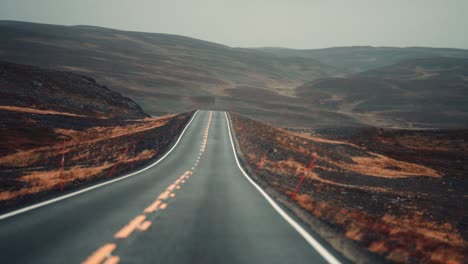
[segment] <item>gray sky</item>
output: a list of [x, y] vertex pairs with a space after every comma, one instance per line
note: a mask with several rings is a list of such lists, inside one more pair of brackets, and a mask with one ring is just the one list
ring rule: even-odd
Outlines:
[[365, 45], [382, 46], [422, 46], [464, 48], [468, 50], [468, 0], [228, 0], [48, 0], [0, 0], [0, 20], [16, 20], [68, 25], [92, 25], [137, 31], [178, 34], [238, 47], [278, 46], [293, 48], [319, 48], [335, 46]]

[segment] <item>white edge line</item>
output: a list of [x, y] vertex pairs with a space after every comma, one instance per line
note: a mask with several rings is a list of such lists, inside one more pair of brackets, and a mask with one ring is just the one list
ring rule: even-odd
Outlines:
[[299, 224], [294, 220], [279, 206], [275, 202], [267, 193], [252, 180], [244, 170], [240, 164], [236, 153], [231, 131], [230, 124], [228, 117], [226, 112], [224, 112], [226, 119], [227, 124], [232, 148], [237, 165], [242, 173], [248, 180], [264, 197], [270, 204], [290, 225], [311, 245], [328, 263], [333, 264], [340, 264], [341, 262], [339, 261], [327, 250], [311, 235]]
[[32, 205], [1, 215], [0, 216], [0, 220], [1, 220], [35, 209], [41, 207], [81, 194], [103, 186], [120, 181], [145, 171], [151, 168], [159, 163], [167, 157], [174, 149], [178, 144], [187, 129], [192, 122], [199, 111], [197, 110], [193, 116], [180, 135], [178, 139], [171, 149], [163, 156], [155, 162], [144, 168], [135, 172], [98, 184], [91, 186], [81, 190], [77, 191], [58, 197], [42, 202]]

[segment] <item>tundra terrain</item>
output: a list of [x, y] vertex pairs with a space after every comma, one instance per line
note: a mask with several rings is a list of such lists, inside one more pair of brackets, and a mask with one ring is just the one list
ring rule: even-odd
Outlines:
[[[307, 130], [287, 130], [275, 128], [235, 114], [231, 114], [234, 128], [244, 165], [258, 182], [271, 189], [286, 201], [296, 187], [301, 176], [307, 175], [292, 203], [284, 202], [285, 206], [291, 207], [296, 203], [307, 215], [298, 213], [306, 223], [311, 216], [320, 220], [327, 228], [312, 226], [325, 237], [331, 237], [325, 230], [332, 229], [336, 236], [342, 237], [381, 258], [395, 263], [464, 263], [468, 255], [468, 211], [466, 207], [468, 192], [466, 181], [466, 158], [468, 154], [467, 131], [416, 131], [371, 129]], [[345, 251], [341, 240], [333, 245], [354, 261], [361, 262], [365, 260], [356, 257], [355, 252]], [[307, 168], [316, 155], [318, 161], [309, 173]]]
[[87, 26], [63, 26], [7, 21], [0, 21], [0, 32], [3, 40], [0, 44], [0, 59], [12, 62], [30, 64], [47, 68], [70, 71], [94, 78], [97, 82], [110, 87], [131, 98], [147, 112], [152, 115], [191, 111], [195, 109], [233, 110], [247, 116], [282, 127], [349, 127], [376, 126], [400, 128], [466, 128], [467, 111], [466, 107], [467, 75], [466, 63], [468, 51], [460, 49], [444, 49], [417, 47], [410, 48], [346, 47], [312, 50], [292, 50], [277, 48], [251, 49], [233, 47], [176, 35], [134, 32]]
[[[96, 83], [93, 79], [62, 71], [45, 70], [35, 67], [2, 62], [0, 66], [0, 90], [2, 95], [0, 101], [1, 138], [0, 147], [0, 208], [4, 209], [30, 202], [44, 199], [58, 192], [69, 191], [86, 185], [90, 183], [111, 178], [133, 169], [143, 166], [163, 154], [176, 136], [184, 126], [190, 114], [170, 115], [158, 117], [150, 117], [133, 101]], [[63, 171], [60, 165], [64, 156]]]

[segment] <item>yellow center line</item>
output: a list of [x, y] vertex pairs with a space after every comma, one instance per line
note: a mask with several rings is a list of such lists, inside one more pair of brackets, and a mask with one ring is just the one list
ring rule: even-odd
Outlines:
[[82, 263], [85, 264], [98, 264], [105, 260], [116, 248], [116, 244], [112, 243], [109, 243], [104, 245], [97, 250]]
[[144, 215], [139, 215], [132, 220], [118, 232], [115, 234], [115, 238], [118, 238], [123, 239], [128, 237], [146, 218], [146, 216]]
[[171, 191], [175, 188], [176, 184], [177, 183], [174, 183], [170, 185], [167, 189], [169, 191]]
[[146, 213], [152, 213], [156, 211], [158, 207], [161, 203], [161, 201], [160, 200], [156, 200], [154, 203], [147, 207], [144, 211]]
[[120, 257], [116, 256], [112, 256], [108, 258], [103, 264], [118, 264], [120, 261]]
[[170, 192], [166, 190], [166, 191], [159, 195], [158, 199], [163, 200], [167, 199], [169, 196]]
[[150, 221], [146, 221], [144, 222], [138, 226], [138, 229], [141, 231], [147, 231], [150, 226], [151, 226], [151, 222]]
[[[146, 213], [152, 213], [159, 209], [163, 210], [167, 208], [167, 203], [164, 203], [160, 200], [164, 200], [170, 197], [175, 197], [174, 189], [178, 190], [182, 187], [178, 184], [186, 183], [184, 179], [189, 179], [189, 175], [193, 174], [193, 166], [192, 169], [187, 171], [181, 176], [162, 193], [158, 197], [155, 202], [154, 202], [143, 211]], [[90, 255], [82, 264], [118, 264], [120, 261], [120, 257], [110, 255], [117, 247], [115, 243], [109, 243], [102, 246]], [[137, 229], [141, 231], [147, 231], [152, 223], [146, 219], [146, 215], [138, 215], [113, 236], [117, 239], [123, 239], [127, 238]], [[209, 129], [211, 124], [212, 112], [210, 112], [209, 121], [205, 131], [200, 151], [195, 165], [199, 165], [198, 164], [207, 144]]]

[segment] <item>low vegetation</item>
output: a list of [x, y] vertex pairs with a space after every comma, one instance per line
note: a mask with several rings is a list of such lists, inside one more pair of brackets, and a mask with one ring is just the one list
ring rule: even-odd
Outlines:
[[[318, 160], [312, 172], [308, 174], [294, 202], [310, 215], [319, 219], [339, 234], [365, 248], [369, 254], [378, 256], [392, 262], [401, 263], [462, 263], [468, 258], [467, 210], [466, 206], [467, 200], [466, 188], [461, 185], [466, 170], [457, 162], [468, 154], [467, 144], [454, 147], [457, 141], [466, 142], [467, 133], [442, 132], [386, 131], [375, 129], [364, 129], [359, 132], [344, 129], [338, 134], [313, 131], [292, 131], [274, 128], [232, 113], [233, 127], [245, 165], [257, 180], [271, 187], [278, 193], [285, 196], [290, 195], [312, 159], [317, 156]], [[418, 144], [415, 138], [422, 142], [432, 142], [432, 145]], [[418, 160], [417, 154], [420, 150], [424, 158]]]
[[7, 209], [48, 198], [60, 192], [66, 192], [85, 186], [91, 182], [102, 181], [147, 164], [165, 152], [187, 122], [191, 114], [169, 115], [152, 118], [142, 110], [140, 106], [130, 99], [98, 83], [92, 78], [67, 72], [5, 62], [0, 62], [0, 149], [0, 210]]
[[[91, 182], [107, 179], [118, 176], [127, 171], [143, 166], [161, 155], [184, 127], [191, 114], [171, 115], [155, 118], [151, 118], [127, 120], [108, 120], [85, 118], [46, 112], [41, 113], [29, 111], [19, 112], [15, 109], [13, 114], [11, 109], [2, 108], [0, 112], [6, 125], [23, 121], [23, 126], [13, 126], [1, 131], [6, 140], [2, 141], [2, 152], [0, 156], [0, 206], [5, 208], [50, 195], [61, 191], [62, 184], [65, 191], [79, 187]], [[53, 128], [37, 137], [34, 132], [40, 131], [40, 127], [45, 124]], [[31, 133], [20, 133], [26, 126], [30, 126]], [[64, 169], [61, 175], [61, 161], [64, 156]], [[9, 120], [17, 115], [22, 115], [19, 119]], [[50, 140], [35, 143], [45, 137]]]

